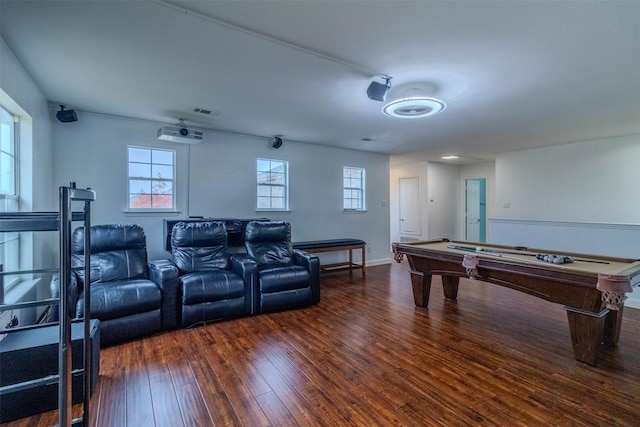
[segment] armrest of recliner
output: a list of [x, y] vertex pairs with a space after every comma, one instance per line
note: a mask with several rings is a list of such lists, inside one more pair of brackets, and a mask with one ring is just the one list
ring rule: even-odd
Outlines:
[[178, 309], [178, 297], [177, 293], [178, 287], [178, 270], [174, 263], [166, 258], [161, 260], [156, 260], [148, 262], [149, 278], [160, 287], [162, 294], [161, 323], [162, 329], [171, 329], [177, 327]]
[[311, 282], [312, 301], [314, 304], [320, 302], [320, 264], [318, 256], [298, 249], [294, 249], [293, 252], [295, 264], [305, 267], [310, 272]]
[[[71, 283], [68, 292], [68, 311], [71, 318], [76, 318], [76, 309], [78, 297], [78, 292], [77, 281], [74, 273], [72, 271], [71, 278]], [[59, 273], [54, 273], [51, 278], [50, 285], [51, 298], [60, 298], [60, 277]], [[59, 304], [54, 308], [52, 310], [52, 321], [60, 321], [60, 306]]]
[[245, 284], [247, 285], [245, 291], [245, 311], [248, 315], [257, 312], [258, 296], [259, 291], [257, 281], [257, 264], [248, 254], [234, 254], [230, 256], [231, 270], [235, 273], [241, 276]]

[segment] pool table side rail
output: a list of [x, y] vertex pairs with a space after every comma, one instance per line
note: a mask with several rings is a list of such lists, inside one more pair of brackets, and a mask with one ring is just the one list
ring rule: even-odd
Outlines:
[[625, 258], [559, 251], [548, 249], [531, 248], [523, 246], [511, 246], [452, 240], [444, 238], [425, 241], [420, 241], [405, 243], [392, 243], [393, 253], [418, 254], [426, 250], [430, 253], [437, 252], [457, 254], [467, 254], [472, 253], [484, 259], [498, 258], [481, 252], [470, 252], [446, 248], [449, 245], [479, 247], [485, 247], [493, 249], [524, 252], [528, 254], [553, 254], [570, 256], [576, 259], [584, 259], [607, 262], [610, 264], [592, 263], [577, 261], [572, 264], [564, 264], [558, 265], [541, 261], [536, 262], [530, 257], [524, 258], [520, 261], [510, 258], [509, 261], [532, 265], [547, 265], [553, 268], [574, 270], [578, 274], [583, 271], [587, 274], [612, 274], [633, 277], [640, 275], [640, 259]]

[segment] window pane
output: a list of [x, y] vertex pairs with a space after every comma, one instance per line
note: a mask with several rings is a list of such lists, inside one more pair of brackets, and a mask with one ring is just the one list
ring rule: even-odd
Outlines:
[[152, 181], [152, 190], [153, 194], [172, 194], [173, 190], [173, 184], [169, 181]]
[[15, 155], [16, 151], [16, 145], [14, 127], [14, 116], [5, 109], [0, 107], [0, 194], [11, 195], [16, 195], [17, 159]]
[[12, 131], [13, 125], [11, 124], [6, 124], [3, 122], [0, 126], [0, 150], [6, 153], [10, 154], [14, 154], [14, 147], [12, 135]]
[[285, 172], [285, 168], [283, 163], [281, 162], [272, 162], [271, 167], [271, 171], [274, 173], [284, 174]]
[[272, 173], [269, 178], [269, 182], [272, 184], [277, 185], [284, 185], [285, 183], [285, 176], [282, 174]]
[[11, 195], [15, 194], [14, 178], [15, 176], [14, 164], [15, 164], [14, 160], [15, 158], [5, 153], [0, 153], [0, 194], [6, 194]]
[[149, 194], [151, 193], [151, 181], [145, 180], [130, 180], [130, 193]]
[[153, 165], [152, 166], [152, 177], [157, 178], [172, 179], [173, 177], [173, 166], [165, 165], [159, 165], [155, 164]]
[[129, 163], [129, 177], [138, 177], [151, 178], [151, 164], [135, 163]]
[[262, 185], [258, 185], [257, 190], [258, 197], [269, 197], [271, 194], [271, 187], [269, 186]]
[[[0, 194], [4, 195], [0, 200], [0, 212], [19, 212], [19, 200], [16, 183], [17, 177], [18, 160], [16, 156], [17, 146], [16, 135], [14, 131], [14, 115], [0, 105]], [[2, 232], [0, 236], [0, 264], [6, 272], [20, 270], [21, 237], [25, 233], [9, 232]], [[19, 275], [6, 275], [0, 278], [0, 285], [6, 291], [21, 279]]]
[[272, 206], [270, 206], [274, 209], [283, 209], [285, 208], [284, 203], [284, 199], [276, 198], [272, 198]]
[[267, 209], [271, 207], [270, 200], [272, 200], [268, 197], [258, 197], [257, 202], [257, 207], [263, 209]]
[[132, 162], [151, 163], [151, 150], [147, 149], [129, 147], [129, 161]]
[[167, 209], [172, 207], [172, 195], [154, 195], [152, 198], [152, 208], [167, 208]]
[[257, 162], [257, 170], [258, 172], [262, 172], [269, 171], [270, 169], [270, 163], [272, 163], [268, 160], [258, 159]]
[[272, 197], [275, 197], [284, 199], [285, 195], [285, 188], [283, 187], [275, 186], [270, 189], [272, 190], [271, 193]]
[[169, 151], [161, 150], [152, 150], [152, 163], [157, 164], [169, 165], [173, 166], [173, 152]]
[[147, 194], [130, 194], [129, 199], [129, 206], [132, 208], [141, 208], [139, 209], [147, 208], [151, 208], [151, 196]]
[[269, 179], [270, 175], [269, 173], [262, 172], [258, 172], [257, 178], [258, 184], [265, 184], [269, 183]]

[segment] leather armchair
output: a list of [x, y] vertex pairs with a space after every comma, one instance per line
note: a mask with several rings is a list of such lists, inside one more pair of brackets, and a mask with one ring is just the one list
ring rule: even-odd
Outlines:
[[276, 311], [319, 303], [320, 299], [319, 261], [318, 257], [300, 250], [293, 250], [291, 240], [291, 227], [288, 222], [280, 221], [266, 222], [252, 221], [247, 226], [245, 232], [245, 246], [248, 254], [258, 265], [258, 285], [256, 291], [256, 312], [263, 313]]
[[256, 264], [250, 259], [230, 255], [227, 243], [227, 233], [223, 222], [210, 221], [193, 223], [179, 222], [172, 228], [171, 244], [173, 257], [179, 272], [179, 286], [181, 309], [181, 325], [187, 327], [200, 323], [249, 315], [253, 313], [253, 290], [256, 280]]
[[[100, 319], [101, 345], [116, 343], [177, 326], [177, 299], [178, 271], [170, 260], [162, 260], [147, 262], [146, 239], [143, 228], [136, 224], [119, 224], [115, 225], [97, 225], [90, 228], [91, 235], [90, 264], [91, 283], [87, 286], [84, 271], [84, 227], [77, 228], [72, 235], [72, 271], [69, 309], [74, 311], [72, 317], [83, 317], [85, 312], [84, 301], [84, 293], [88, 287], [90, 294], [90, 317]], [[53, 297], [59, 297], [59, 278], [54, 278], [51, 287]]]

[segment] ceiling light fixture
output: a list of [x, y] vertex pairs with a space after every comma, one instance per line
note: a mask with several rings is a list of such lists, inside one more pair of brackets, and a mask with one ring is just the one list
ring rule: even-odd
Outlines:
[[446, 160], [452, 160], [459, 159], [459, 156], [455, 155], [448, 155], [444, 156], [441, 156], [441, 159]]
[[443, 101], [435, 98], [419, 96], [402, 98], [392, 101], [384, 106], [382, 110], [386, 115], [393, 117], [410, 119], [413, 118], [421, 118], [433, 115], [445, 109], [446, 105]]

